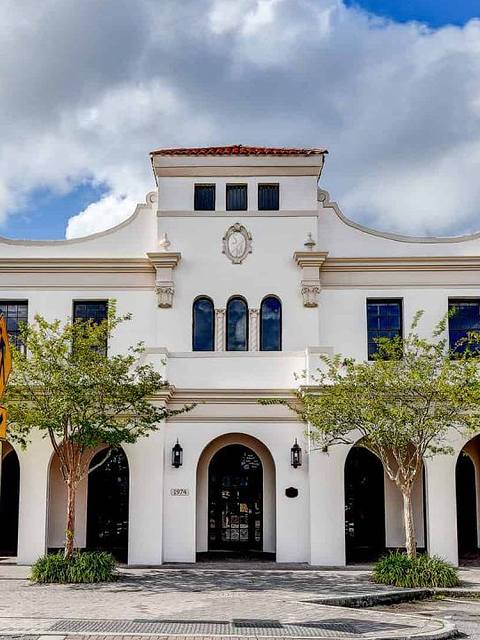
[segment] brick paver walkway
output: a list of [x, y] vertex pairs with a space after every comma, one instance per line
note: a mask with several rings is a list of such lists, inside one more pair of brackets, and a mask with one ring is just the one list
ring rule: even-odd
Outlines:
[[[138, 636], [183, 638], [256, 637], [277, 637], [358, 639], [401, 638], [441, 632], [445, 625], [436, 620], [407, 615], [401, 616], [385, 611], [346, 609], [316, 604], [314, 600], [324, 595], [372, 592], [383, 589], [369, 582], [369, 570], [321, 570], [305, 567], [288, 570], [277, 565], [249, 568], [217, 565], [123, 570], [118, 582], [96, 585], [36, 585], [28, 582], [25, 568], [0, 566], [0, 634], [3, 640], [5, 636], [54, 636], [76, 640], [107, 634], [110, 638]], [[475, 583], [477, 574], [470, 573], [471, 583]]]

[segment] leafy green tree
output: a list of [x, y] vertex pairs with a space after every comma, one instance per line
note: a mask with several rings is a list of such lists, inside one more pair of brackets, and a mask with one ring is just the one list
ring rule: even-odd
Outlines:
[[324, 356], [313, 385], [300, 387], [296, 392], [297, 402], [273, 400], [261, 401], [268, 404], [279, 403], [286, 404], [308, 424], [310, 436], [319, 447], [326, 448], [337, 443], [350, 444], [361, 437], [359, 443], [379, 457], [389, 478], [393, 481], [402, 494], [406, 551], [411, 558], [416, 556], [416, 539], [412, 505], [412, 490], [426, 457], [441, 453], [452, 453], [446, 436], [451, 429], [471, 431], [479, 428], [480, 379], [478, 358], [472, 356], [473, 345], [479, 342], [472, 336], [455, 355], [449, 351], [446, 337], [446, 318], [439, 321], [430, 339], [418, 335], [417, 329], [422, 313], [418, 311], [406, 337], [378, 340], [378, 351], [373, 363], [345, 359], [340, 355]]
[[[117, 326], [130, 319], [130, 315], [117, 317], [114, 304], [110, 302], [107, 318], [99, 323], [78, 320], [61, 323], [58, 319], [51, 322], [38, 315], [31, 324], [22, 326], [20, 330], [20, 341], [24, 348], [12, 347], [13, 369], [4, 400], [8, 413], [8, 437], [26, 447], [33, 431], [39, 430], [49, 440], [59, 460], [61, 473], [67, 489], [66, 533], [64, 553], [66, 558], [73, 554], [75, 527], [75, 497], [79, 482], [108, 459], [111, 449], [126, 443], [133, 443], [158, 428], [160, 422], [173, 413], [162, 406], [155, 406], [149, 399], [168, 384], [150, 364], [141, 364], [139, 360], [144, 350], [142, 343], [127, 349], [126, 354], [110, 354], [107, 347]], [[88, 468], [92, 453], [98, 446], [109, 446], [105, 456], [98, 465]]]

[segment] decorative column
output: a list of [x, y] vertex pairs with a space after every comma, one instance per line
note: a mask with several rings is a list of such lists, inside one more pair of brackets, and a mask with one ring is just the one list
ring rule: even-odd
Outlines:
[[158, 306], [161, 308], [171, 308], [173, 305], [173, 300], [175, 288], [173, 278], [173, 270], [178, 264], [181, 258], [181, 254], [177, 252], [156, 252], [154, 253], [147, 253], [148, 258], [152, 264], [156, 271], [155, 286], [158, 298]]
[[249, 309], [249, 335], [250, 351], [259, 351], [259, 309]]
[[215, 351], [225, 351], [225, 319], [226, 309], [215, 309]]
[[301, 291], [304, 307], [313, 308], [318, 306], [318, 295], [321, 289], [320, 274], [320, 270], [328, 255], [328, 252], [322, 252], [310, 250], [308, 251], [300, 251], [294, 253], [294, 259], [296, 263], [302, 270]]

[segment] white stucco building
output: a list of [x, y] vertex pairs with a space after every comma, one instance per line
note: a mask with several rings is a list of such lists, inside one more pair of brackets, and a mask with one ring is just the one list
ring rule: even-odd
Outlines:
[[[415, 238], [377, 232], [351, 222], [318, 184], [326, 152], [321, 150], [224, 147], [217, 148], [160, 150], [150, 154], [157, 187], [127, 220], [113, 229], [80, 239], [52, 242], [0, 240], [0, 304], [14, 336], [17, 321], [41, 314], [50, 319], [102, 315], [108, 299], [116, 299], [119, 313], [132, 312], [133, 319], [122, 326], [109, 348], [114, 351], [143, 340], [147, 356], [170, 382], [170, 391], [155, 399], [174, 408], [195, 401], [194, 411], [171, 418], [146, 440], [125, 447], [109, 468], [79, 488], [76, 546], [126, 547], [130, 565], [156, 565], [166, 562], [195, 562], [201, 553], [271, 554], [279, 562], [303, 562], [318, 565], [344, 565], [347, 558], [365, 557], [382, 548], [403, 545], [401, 498], [372, 455], [344, 444], [325, 452], [310, 450], [303, 425], [283, 407], [259, 405], [262, 397], [288, 397], [297, 382], [294, 373], [314, 373], [321, 353], [338, 353], [366, 360], [376, 331], [402, 331], [418, 309], [426, 310], [421, 327], [427, 334], [452, 303], [461, 307], [461, 324], [450, 327], [452, 333], [467, 329], [480, 320], [480, 235], [454, 238]], [[35, 438], [26, 451], [4, 444], [0, 551], [16, 553], [18, 516], [18, 563], [30, 563], [46, 550], [62, 546], [65, 494], [49, 441]], [[459, 547], [474, 553], [478, 547], [480, 448], [476, 439], [451, 435], [456, 454], [426, 461], [423, 479], [415, 491], [418, 545], [457, 564]], [[292, 466], [292, 448], [296, 441], [301, 449], [301, 464]], [[172, 451], [177, 442], [182, 449], [181, 465], [173, 466]]]

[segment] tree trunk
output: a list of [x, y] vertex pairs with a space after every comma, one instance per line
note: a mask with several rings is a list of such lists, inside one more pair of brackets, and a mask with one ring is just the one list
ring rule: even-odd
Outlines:
[[405, 536], [407, 555], [411, 558], [416, 558], [416, 539], [414, 519], [413, 513], [412, 494], [411, 490], [402, 489]]
[[76, 488], [76, 484], [73, 480], [69, 479], [66, 484], [67, 486], [67, 513], [65, 537], [65, 541], [64, 556], [66, 559], [72, 556], [74, 549], [75, 521], [75, 510]]

